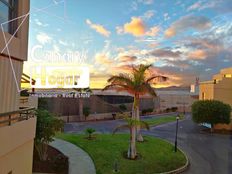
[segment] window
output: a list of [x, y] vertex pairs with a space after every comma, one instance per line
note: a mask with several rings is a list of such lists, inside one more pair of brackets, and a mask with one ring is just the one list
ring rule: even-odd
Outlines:
[[[15, 18], [16, 16], [17, 18], [17, 9], [18, 5], [17, 4], [17, 0], [0, 0], [0, 24], [1, 24]], [[15, 30], [17, 27], [17, 20], [4, 24], [3, 25], [3, 30], [10, 33], [10, 34], [14, 34]]]

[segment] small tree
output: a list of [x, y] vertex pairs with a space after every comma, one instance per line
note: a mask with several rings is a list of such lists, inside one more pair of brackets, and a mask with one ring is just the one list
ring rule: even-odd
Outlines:
[[89, 116], [90, 112], [90, 108], [88, 107], [84, 107], [83, 109], [83, 113], [85, 117], [85, 118]]
[[93, 134], [96, 130], [92, 128], [87, 128], [85, 131], [85, 132], [88, 136], [88, 138], [90, 141], [93, 137], [92, 136]]
[[231, 109], [230, 105], [226, 104], [223, 103], [223, 102], [215, 100], [200, 100], [202, 101], [197, 101], [193, 103], [192, 108], [192, 118], [194, 122], [199, 123], [207, 123], [211, 124], [211, 131], [213, 131], [213, 128], [214, 124], [222, 123], [227, 124], [231, 123], [230, 122], [230, 119]]
[[37, 122], [36, 128], [35, 147], [39, 156], [39, 159], [42, 161], [46, 161], [47, 159], [47, 154], [48, 144], [53, 141], [53, 137], [54, 137], [56, 132], [59, 131], [63, 130], [64, 123], [63, 121], [56, 118], [50, 113], [46, 110], [36, 110]]
[[136, 142], [136, 126], [138, 126], [138, 125], [142, 127], [143, 128], [147, 128], [145, 129], [149, 130], [149, 126], [146, 122], [138, 120], [134, 118], [128, 118], [128, 116], [127, 115], [125, 119], [126, 123], [127, 124], [120, 125], [115, 128], [113, 132], [114, 135], [118, 130], [123, 129], [129, 129], [130, 133], [130, 140], [129, 147], [127, 153], [127, 158], [132, 159], [136, 159], [137, 155]]

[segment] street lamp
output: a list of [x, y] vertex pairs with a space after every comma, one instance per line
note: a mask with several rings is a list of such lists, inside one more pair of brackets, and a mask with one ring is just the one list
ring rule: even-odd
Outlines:
[[179, 115], [177, 115], [176, 120], [176, 129], [175, 142], [175, 152], [177, 152], [177, 141], [178, 127]]

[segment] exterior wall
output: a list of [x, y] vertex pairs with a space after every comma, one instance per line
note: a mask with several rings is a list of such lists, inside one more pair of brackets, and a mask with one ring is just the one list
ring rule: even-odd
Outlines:
[[[8, 53], [8, 50], [4, 48], [6, 44], [4, 39], [3, 34], [0, 34], [0, 52], [4, 49], [3, 54], [0, 53], [0, 98], [1, 98], [0, 103], [0, 113], [8, 112], [11, 111], [18, 110], [19, 106], [19, 95], [18, 90], [16, 85], [16, 80], [17, 82], [20, 89], [20, 82], [22, 73], [23, 65], [23, 61], [27, 60], [28, 34], [28, 28], [29, 16], [27, 16], [27, 17], [24, 21], [23, 26], [22, 24], [17, 32], [17, 37], [13, 37], [8, 33], [4, 32], [7, 41], [11, 39], [12, 40], [8, 43], [9, 51], [13, 66], [15, 71], [16, 78], [15, 82], [13, 71], [12, 70]], [[18, 16], [20, 16], [28, 13], [30, 4], [29, 5], [29, 0], [25, 0], [21, 1], [18, 1]], [[20, 25], [23, 20], [23, 18], [17, 20], [18, 26]]]
[[178, 111], [183, 112], [183, 111], [190, 112], [191, 110], [191, 106], [194, 101], [196, 101], [195, 97], [194, 99], [189, 93], [189, 95], [185, 94], [167, 94], [161, 94], [163, 95], [159, 95], [160, 99], [160, 110], [164, 110], [168, 108], [175, 107], [179, 108], [178, 109]]
[[214, 98], [215, 100], [219, 100], [223, 102], [231, 105], [232, 108], [232, 78], [223, 78], [223, 80], [219, 82], [220, 83], [214, 85]]
[[214, 99], [214, 85], [211, 81], [211, 83], [204, 83], [200, 84], [199, 91], [199, 99], [201, 100], [210, 99]]
[[[18, 110], [19, 108], [19, 97], [20, 93], [19, 93], [16, 85], [16, 81], [15, 81], [13, 72], [11, 68], [10, 62], [8, 58], [3, 57], [0, 55], [0, 99], [0, 113], [8, 112]], [[16, 60], [12, 60], [13, 65], [15, 72], [17, 82], [20, 88], [20, 81], [22, 72], [23, 62]]]
[[2, 174], [6, 174], [11, 171], [13, 172], [11, 173], [26, 174], [31, 174], [32, 172], [33, 145], [35, 134], [36, 118], [31, 118], [31, 119], [19, 122], [16, 123], [10, 126], [1, 127], [0, 130], [0, 138], [1, 142], [0, 147], [0, 173]]

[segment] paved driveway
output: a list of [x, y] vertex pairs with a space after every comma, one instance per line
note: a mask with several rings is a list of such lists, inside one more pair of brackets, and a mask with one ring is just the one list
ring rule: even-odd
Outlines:
[[[186, 120], [180, 121], [179, 125], [178, 142], [179, 147], [186, 152], [190, 160], [191, 164], [189, 170], [185, 174], [232, 174], [232, 135], [220, 135], [204, 133], [200, 130], [203, 128], [195, 124], [191, 121], [190, 114]], [[65, 132], [75, 133], [79, 133], [83, 131], [86, 127], [91, 127], [102, 133], [107, 133], [112, 132], [113, 128], [117, 125], [124, 123], [122, 120], [116, 120], [114, 121], [103, 121], [83, 123], [70, 123], [65, 125]], [[175, 134], [175, 122], [166, 124], [154, 127], [149, 131], [143, 131], [143, 134], [145, 134], [157, 137], [163, 138], [170, 141], [170, 142], [174, 142]]]

